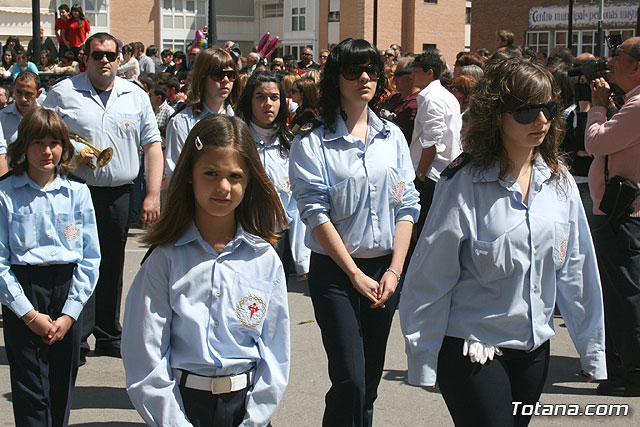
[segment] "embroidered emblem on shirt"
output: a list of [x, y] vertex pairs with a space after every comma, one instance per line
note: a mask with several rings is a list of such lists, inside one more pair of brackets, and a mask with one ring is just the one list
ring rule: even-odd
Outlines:
[[560, 244], [560, 264], [563, 264], [566, 258], [567, 250], [568, 249], [569, 235], [567, 235], [562, 241]]
[[302, 126], [301, 126], [300, 130], [304, 132], [311, 130], [313, 127], [313, 123], [311, 122], [307, 122], [309, 123], [306, 123]]
[[288, 176], [283, 176], [281, 180], [281, 186], [284, 191], [288, 194], [292, 193], [291, 192], [290, 185], [290, 181]]
[[78, 228], [75, 224], [71, 224], [66, 227], [64, 231], [65, 238], [69, 241], [73, 241], [74, 240], [78, 237], [79, 233], [79, 229]]
[[266, 313], [266, 305], [262, 299], [253, 295], [247, 295], [239, 303], [236, 309], [236, 313], [238, 318], [241, 323], [248, 327], [257, 327], [263, 319]]
[[397, 203], [402, 203], [404, 193], [406, 185], [404, 181], [400, 181], [395, 184], [395, 185], [392, 192], [394, 200]]
[[120, 123], [120, 127], [123, 132], [128, 133], [133, 129], [133, 125], [132, 124], [128, 119], [125, 119]]

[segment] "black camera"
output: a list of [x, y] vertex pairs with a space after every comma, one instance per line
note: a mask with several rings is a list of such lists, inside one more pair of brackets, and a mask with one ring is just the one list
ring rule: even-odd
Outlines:
[[598, 60], [585, 62], [583, 65], [568, 70], [567, 73], [569, 77], [575, 77], [583, 75], [590, 81], [600, 77], [606, 77], [609, 70], [609, 65], [605, 59], [600, 59]]

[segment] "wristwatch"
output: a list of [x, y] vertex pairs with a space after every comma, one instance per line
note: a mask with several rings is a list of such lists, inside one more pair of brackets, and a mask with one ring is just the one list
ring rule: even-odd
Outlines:
[[415, 173], [417, 178], [426, 178], [426, 174], [417, 169], [416, 169]]

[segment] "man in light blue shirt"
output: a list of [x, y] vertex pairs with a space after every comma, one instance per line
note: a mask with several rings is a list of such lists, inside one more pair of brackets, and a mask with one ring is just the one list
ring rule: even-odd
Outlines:
[[24, 114], [30, 109], [37, 105], [37, 99], [42, 92], [39, 76], [31, 71], [22, 71], [15, 80], [13, 88], [14, 94], [14, 102], [8, 105], [0, 111], [0, 124], [2, 127], [3, 136], [7, 146], [14, 142], [17, 137], [18, 126]]
[[83, 356], [90, 350], [85, 340], [92, 332], [96, 337], [95, 354], [116, 357], [120, 357], [120, 344], [121, 328], [119, 320], [124, 254], [128, 231], [131, 190], [131, 184], [138, 174], [139, 168], [138, 151], [143, 150], [147, 193], [142, 205], [141, 220], [144, 227], [152, 224], [159, 215], [160, 204], [159, 199], [163, 160], [161, 146], [161, 138], [148, 95], [136, 85], [115, 76], [119, 63], [118, 46], [114, 37], [106, 33], [97, 33], [86, 40], [85, 62], [87, 67], [86, 72], [63, 81], [51, 88], [43, 106], [54, 110], [60, 114], [68, 126], [70, 131], [84, 138], [100, 149], [111, 147], [114, 151], [112, 161], [103, 167], [92, 170], [84, 166], [79, 167], [75, 173], [85, 180], [90, 188], [97, 218], [102, 257], [99, 281], [94, 295], [85, 307], [83, 331]]

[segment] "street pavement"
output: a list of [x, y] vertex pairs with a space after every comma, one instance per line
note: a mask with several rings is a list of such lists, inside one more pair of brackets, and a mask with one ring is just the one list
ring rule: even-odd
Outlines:
[[[291, 372], [289, 385], [282, 401], [272, 421], [274, 427], [320, 426], [324, 407], [324, 396], [329, 386], [326, 357], [322, 345], [320, 331], [315, 321], [306, 282], [296, 282], [292, 277], [289, 283], [289, 301], [291, 321]], [[590, 404], [629, 404], [628, 416], [534, 416], [530, 426], [625, 426], [640, 425], [640, 398], [618, 398], [597, 396], [594, 384], [589, 384], [579, 375], [580, 367], [576, 352], [561, 318], [556, 318], [556, 335], [551, 342], [551, 358], [549, 375], [540, 401], [541, 405], [552, 404], [580, 405], [580, 411]], [[410, 386], [406, 382], [407, 366], [399, 320], [396, 313], [388, 345], [385, 368], [375, 407], [374, 426], [453, 426], [452, 422], [443, 400], [438, 392]], [[120, 359], [105, 357], [95, 357], [90, 353], [86, 364], [79, 371], [70, 419], [70, 426], [137, 426], [144, 425], [128, 399], [124, 385], [124, 370]], [[0, 336], [0, 426], [14, 426], [8, 366], [3, 340]], [[125, 295], [147, 249], [136, 240], [141, 230], [132, 230], [127, 247], [125, 271]], [[607, 411], [604, 406], [592, 407], [594, 412]], [[539, 412], [548, 407], [540, 407]]]

